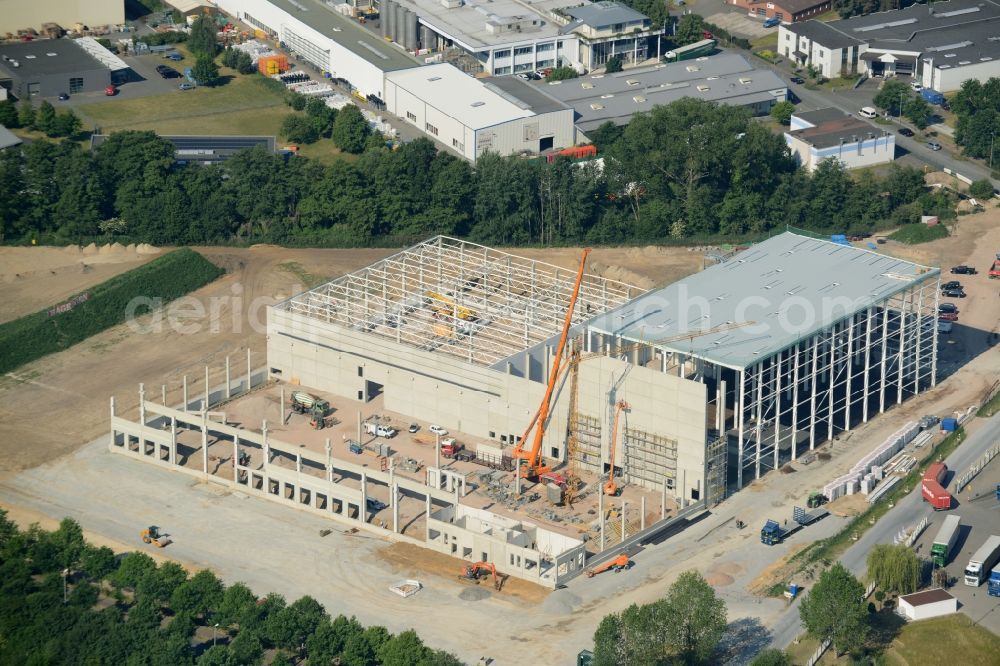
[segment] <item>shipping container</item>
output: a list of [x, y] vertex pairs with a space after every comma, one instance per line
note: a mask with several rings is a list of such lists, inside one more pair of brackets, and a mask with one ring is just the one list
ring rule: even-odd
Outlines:
[[258, 62], [258, 69], [260, 73], [266, 76], [271, 76], [285, 72], [289, 69], [287, 56], [282, 54], [261, 56]]

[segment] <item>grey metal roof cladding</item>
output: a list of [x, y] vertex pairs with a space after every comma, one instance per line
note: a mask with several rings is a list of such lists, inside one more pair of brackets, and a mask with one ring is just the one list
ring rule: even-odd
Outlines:
[[800, 112], [796, 111], [793, 115], [797, 118], [802, 120], [814, 126], [824, 122], [840, 119], [848, 115], [839, 109], [833, 108], [824, 108], [819, 110]]
[[[40, 75], [59, 74], [100, 69], [106, 69], [103, 64], [84, 50], [74, 39], [41, 39], [28, 42], [16, 42], [0, 45], [0, 70], [8, 72], [10, 76], [17, 75], [23, 79], [32, 75]], [[17, 61], [18, 67], [13, 66], [12, 61]]]
[[580, 7], [567, 8], [562, 11], [585, 24], [595, 28], [601, 28], [614, 25], [645, 20], [647, 16], [635, 10], [616, 2], [603, 1]]
[[485, 87], [491, 88], [514, 98], [526, 105], [537, 114], [542, 114], [571, 108], [566, 104], [554, 98], [544, 94], [536, 88], [520, 78], [508, 76], [483, 79]]
[[828, 23], [812, 19], [804, 22], [791, 24], [783, 27], [797, 35], [804, 37], [827, 48], [843, 48], [863, 44], [860, 33], [856, 38], [831, 26], [838, 22]]
[[[683, 280], [648, 293], [587, 323], [590, 329], [636, 341], [648, 341], [650, 345], [698, 357], [723, 366], [740, 369], [749, 367], [841, 320], [923, 280], [938, 278], [940, 270], [889, 257], [869, 250], [845, 246], [786, 231]], [[754, 324], [702, 336], [698, 332], [740, 321]], [[692, 332], [692, 338], [661, 344], [655, 341]]]

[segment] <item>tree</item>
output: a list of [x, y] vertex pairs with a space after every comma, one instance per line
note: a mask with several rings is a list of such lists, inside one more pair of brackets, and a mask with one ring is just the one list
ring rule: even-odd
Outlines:
[[11, 100], [6, 99], [4, 100], [0, 100], [0, 125], [4, 125], [8, 128], [16, 128], [20, 126], [17, 109]]
[[913, 95], [904, 103], [903, 110], [903, 115], [912, 121], [918, 128], [923, 129], [927, 127], [930, 119], [933, 114], [933, 110], [929, 103], [920, 95]]
[[782, 101], [775, 104], [770, 111], [770, 116], [777, 122], [783, 125], [790, 125], [790, 119], [795, 110], [795, 105], [789, 101]]
[[703, 18], [696, 14], [685, 14], [679, 20], [675, 31], [674, 38], [675, 43], [679, 46], [684, 46], [703, 40], [704, 23]]
[[877, 107], [886, 111], [894, 115], [900, 115], [902, 110], [906, 108], [907, 101], [913, 96], [913, 91], [909, 86], [901, 81], [895, 80], [886, 80], [878, 92], [873, 99], [873, 104]]
[[226, 646], [217, 644], [208, 648], [196, 661], [197, 666], [238, 666], [238, 662]]
[[235, 583], [227, 588], [219, 605], [216, 618], [222, 625], [243, 624], [248, 615], [256, 606], [256, 598], [252, 591], [243, 583]]
[[[258, 663], [263, 654], [263, 645], [254, 631], [241, 629], [233, 639], [229, 642], [229, 650], [236, 662], [241, 665]], [[313, 663], [330, 663], [329, 659], [327, 662], [317, 661]]]
[[38, 110], [34, 118], [33, 128], [48, 134], [53, 131], [56, 115], [55, 109], [51, 103], [44, 99], [40, 105]]
[[867, 570], [868, 580], [877, 583], [881, 589], [889, 593], [902, 594], [908, 594], [916, 591], [920, 583], [922, 566], [920, 560], [910, 548], [903, 544], [894, 545], [886, 544], [878, 544], [869, 551], [867, 558]]
[[201, 570], [177, 587], [171, 596], [170, 606], [177, 614], [186, 614], [191, 616], [202, 615], [207, 617], [211, 612], [217, 609], [223, 598], [223, 584], [210, 570]]
[[53, 136], [59, 136], [71, 138], [75, 137], [82, 130], [82, 122], [72, 109], [68, 109], [59, 113], [54, 120], [50, 135]]
[[793, 666], [793, 662], [785, 652], [774, 648], [768, 648], [757, 654], [749, 666]]
[[617, 56], [609, 58], [605, 64], [605, 69], [606, 73], [614, 73], [621, 72], [623, 68], [623, 64], [621, 58]]
[[994, 188], [992, 182], [988, 179], [980, 179], [972, 182], [969, 186], [969, 195], [979, 200], [990, 200], [994, 195]]
[[65, 568], [72, 568], [77, 564], [84, 549], [85, 545], [81, 526], [74, 520], [69, 518], [64, 518], [60, 523], [59, 528], [51, 534], [50, 538], [57, 551], [59, 564]]
[[675, 654], [679, 655], [686, 663], [709, 663], [726, 628], [726, 611], [725, 604], [697, 571], [688, 571], [681, 574], [669, 589], [665, 600], [668, 610], [667, 616], [673, 615], [674, 619], [668, 629], [668, 640]]
[[87, 575], [92, 580], [97, 581], [107, 577], [117, 568], [117, 563], [114, 551], [105, 546], [99, 548], [91, 545], [87, 545], [81, 554], [80, 561], [80, 567]]
[[429, 652], [415, 631], [411, 629], [394, 636], [387, 641], [376, 654], [382, 666], [422, 666], [427, 652]]
[[545, 77], [545, 81], [558, 81], [576, 78], [580, 75], [573, 67], [567, 66], [560, 66], [552, 69]]
[[25, 128], [32, 128], [35, 122], [36, 112], [29, 99], [24, 99], [21, 103], [18, 112], [18, 126]]
[[363, 152], [365, 147], [367, 138], [371, 131], [368, 123], [357, 106], [350, 104], [339, 111], [334, 122], [331, 136], [337, 147], [346, 152], [357, 154]]
[[866, 604], [862, 598], [864, 586], [838, 562], [830, 569], [822, 573], [816, 585], [800, 602], [800, 618], [808, 633], [819, 640], [830, 638], [839, 654], [856, 649], [862, 645], [868, 632]]
[[315, 123], [311, 121], [308, 117], [298, 114], [288, 114], [282, 123], [281, 132], [288, 140], [295, 143], [308, 144], [313, 143], [318, 140], [319, 135]]
[[147, 576], [155, 573], [156, 567], [155, 561], [145, 553], [133, 552], [125, 555], [120, 562], [118, 568], [111, 581], [116, 587], [135, 588]]
[[199, 55], [191, 72], [192, 76], [199, 85], [211, 87], [216, 85], [219, 81], [219, 69], [212, 57], [203, 55]]
[[197, 58], [206, 57], [212, 59], [218, 54], [217, 28], [213, 18], [208, 15], [201, 15], [192, 23], [187, 40], [188, 47]]
[[169, 601], [177, 588], [187, 580], [187, 572], [178, 564], [174, 562], [165, 562], [158, 567], [155, 573], [147, 576], [137, 585], [136, 590], [137, 595], [146, 597], [158, 603], [165, 603]]

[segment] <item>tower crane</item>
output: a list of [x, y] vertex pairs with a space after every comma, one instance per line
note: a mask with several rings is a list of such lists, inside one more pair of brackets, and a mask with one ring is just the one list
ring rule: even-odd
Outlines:
[[[551, 398], [560, 374], [563, 352], [566, 346], [575, 308], [583, 278], [586, 260], [591, 250], [583, 249], [576, 278], [567, 308], [560, 337], [549, 375], [549, 380], [538, 411], [514, 449], [512, 456], [518, 466], [518, 474], [523, 478], [535, 478], [551, 470], [542, 462], [541, 450], [549, 413]], [[533, 429], [534, 433], [530, 450], [525, 449]], [[526, 461], [525, 465], [520, 464], [522, 460]]]

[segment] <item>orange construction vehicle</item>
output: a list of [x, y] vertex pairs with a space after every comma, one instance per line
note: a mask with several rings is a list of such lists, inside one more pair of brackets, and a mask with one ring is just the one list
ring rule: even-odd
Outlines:
[[469, 581], [478, 584], [481, 577], [491, 575], [493, 579], [494, 589], [500, 592], [505, 576], [498, 574], [494, 564], [487, 562], [478, 562], [464, 567], [463, 571], [459, 578], [465, 581]]
[[[573, 290], [568, 305], [560, 337], [552, 365], [547, 386], [539, 408], [513, 451], [513, 457], [520, 470], [521, 478], [537, 479], [541, 475], [551, 471], [544, 463], [540, 455], [549, 413], [551, 399], [560, 373], [563, 351], [566, 346], [569, 332], [572, 324], [573, 315], [583, 279], [586, 260], [591, 250], [585, 249], [582, 254]], [[530, 450], [524, 450], [533, 429], [534, 435]], [[527, 462], [522, 465], [522, 460]]]
[[153, 544], [158, 548], [162, 548], [173, 542], [168, 536], [161, 532], [157, 526], [151, 526], [142, 531], [140, 535], [143, 542], [147, 544]]
[[623, 553], [618, 556], [592, 569], [586, 571], [587, 577], [593, 577], [607, 570], [611, 569], [616, 572], [627, 569], [631, 566], [631, 562], [627, 554]]
[[619, 400], [616, 404], [610, 443], [609, 460], [609, 476], [608, 480], [604, 486], [604, 491], [605, 495], [616, 496], [620, 491], [615, 481], [615, 469], [616, 449], [619, 419], [622, 411], [631, 408], [624, 400]]

